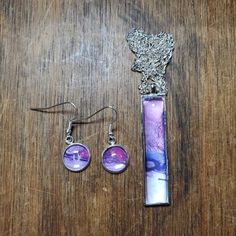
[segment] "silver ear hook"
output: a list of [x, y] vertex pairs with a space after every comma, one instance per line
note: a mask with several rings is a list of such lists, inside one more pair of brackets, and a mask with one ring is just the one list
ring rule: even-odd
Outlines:
[[44, 112], [51, 113], [56, 111], [46, 111], [51, 109], [52, 109], [52, 108], [64, 105], [69, 104], [74, 108], [75, 112], [75, 117], [78, 113], [78, 109], [77, 107], [74, 103], [67, 101], [60, 103], [47, 107], [37, 108], [30, 108], [30, 110], [41, 112]]
[[[113, 111], [112, 115], [113, 115], [111, 123], [112, 124], [117, 121], [117, 110], [116, 110], [112, 105], [106, 106], [98, 110], [90, 115], [89, 116], [78, 119], [74, 119], [70, 120], [72, 121], [72, 124], [82, 124], [87, 123], [82, 121], [85, 121], [93, 117], [102, 111], [106, 109], [111, 109]], [[114, 115], [115, 113], [115, 117]], [[90, 123], [89, 121], [88, 123]]]
[[69, 104], [75, 109], [75, 114], [74, 118], [70, 119], [69, 119], [67, 128], [65, 131], [65, 141], [68, 145], [72, 144], [74, 140], [72, 134], [72, 130], [74, 125], [76, 124], [80, 124], [91, 123], [89, 122], [83, 122], [93, 117], [97, 114], [106, 109], [110, 109], [113, 111], [112, 116], [112, 120], [110, 124], [109, 123], [108, 139], [108, 143], [111, 144], [115, 144], [115, 138], [112, 131], [112, 127], [113, 123], [117, 121], [117, 110], [112, 106], [106, 106], [100, 109], [87, 117], [76, 119], [76, 117], [78, 114], [78, 110], [77, 106], [73, 103], [68, 101], [60, 103], [48, 107], [38, 108], [30, 108], [30, 110], [41, 112], [49, 112], [47, 113], [51, 112], [46, 110], [48, 110], [58, 106]]
[[110, 124], [109, 123], [108, 136], [108, 142], [111, 146], [112, 145], [116, 143], [116, 140], [112, 130], [113, 130], [113, 122], [114, 124], [117, 120], [117, 111], [114, 107], [114, 106], [109, 105], [111, 106], [106, 106], [100, 109], [87, 117], [86, 117], [79, 119], [75, 119], [71, 120], [71, 125], [76, 124], [83, 124], [88, 122], [83, 122], [93, 117], [97, 114], [106, 109], [111, 109], [112, 111], [112, 120]]
[[75, 118], [78, 114], [78, 110], [77, 106], [72, 102], [67, 101], [60, 103], [47, 107], [37, 108], [30, 108], [30, 110], [41, 112], [51, 113], [56, 111], [47, 111], [49, 110], [55, 107], [56, 107], [68, 104], [72, 106], [73, 107], [75, 111], [74, 112], [74, 118], [70, 119], [68, 123], [68, 126], [65, 132], [65, 137], [66, 135], [65, 142], [68, 144], [72, 144], [73, 142], [73, 138], [71, 134], [72, 132], [72, 120], [75, 119]]

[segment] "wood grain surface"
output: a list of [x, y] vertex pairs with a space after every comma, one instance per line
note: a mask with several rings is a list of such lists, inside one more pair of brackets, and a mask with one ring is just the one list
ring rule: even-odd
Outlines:
[[[0, 235], [35, 235], [124, 236], [221, 235], [236, 235], [236, 89], [235, 85], [236, 67], [236, 2], [232, 0], [123, 0], [117, 1], [79, 0], [0, 0], [0, 216]], [[128, 31], [137, 26], [152, 34], [164, 31], [172, 33], [176, 43], [173, 59], [168, 67], [166, 76], [169, 89], [167, 104], [168, 120], [168, 139], [171, 204], [166, 207], [143, 207], [143, 168], [141, 144], [140, 96], [137, 88], [142, 75], [130, 71], [134, 56], [129, 50], [125, 38]], [[69, 107], [64, 107], [68, 112], [47, 114], [29, 111], [30, 106], [47, 106], [63, 101], [71, 101], [78, 105], [81, 116], [85, 116], [106, 105], [113, 104], [118, 108], [119, 116], [115, 132], [118, 142], [126, 147], [130, 156], [130, 164], [128, 169], [120, 175], [109, 174], [101, 167], [100, 158], [102, 150], [106, 147], [107, 123], [110, 116], [109, 111], [97, 116], [97, 122], [89, 125], [81, 125], [76, 128], [74, 134], [78, 140], [88, 146], [92, 155], [92, 161], [88, 169], [80, 173], [71, 173], [64, 168], [61, 157], [64, 147], [64, 131], [67, 119], [71, 116]]]

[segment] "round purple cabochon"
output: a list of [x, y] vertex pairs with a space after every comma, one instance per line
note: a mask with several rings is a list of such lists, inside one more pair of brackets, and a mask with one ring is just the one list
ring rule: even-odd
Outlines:
[[66, 168], [72, 171], [80, 171], [84, 169], [89, 165], [90, 159], [90, 155], [89, 151], [87, 147], [81, 144], [77, 143], [69, 145], [66, 149], [65, 149], [63, 157], [63, 161]]
[[113, 145], [104, 150], [103, 154], [102, 155], [102, 163], [105, 169], [113, 173], [119, 173], [125, 170], [128, 164], [128, 155], [126, 151], [123, 147], [117, 145]]

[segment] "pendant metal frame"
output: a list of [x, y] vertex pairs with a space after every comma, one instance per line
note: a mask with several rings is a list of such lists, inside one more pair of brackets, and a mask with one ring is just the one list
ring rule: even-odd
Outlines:
[[[155, 94], [151, 94], [147, 95], [142, 95], [141, 98], [141, 110], [142, 138], [143, 159], [144, 167], [144, 184], [145, 188], [144, 195], [144, 205], [146, 206], [163, 205], [169, 205], [169, 197], [168, 176], [168, 168], [167, 147], [167, 133], [166, 112], [166, 100], [165, 102], [166, 97]], [[166, 168], [165, 172], [166, 178], [164, 179], [156, 178], [156, 187], [155, 184], [151, 186], [152, 185], [148, 182], [149, 180], [147, 174], [147, 164], [146, 147], [145, 126], [145, 117], [143, 105], [143, 101], [148, 100], [153, 100], [156, 99], [162, 99], [164, 103], [163, 112], [164, 137], [164, 146], [165, 164], [165, 168]], [[149, 194], [154, 190], [152, 189], [157, 189], [158, 183], [158, 181], [165, 181], [167, 182], [166, 187], [159, 191], [161, 191], [165, 196], [161, 201], [156, 199], [158, 199], [157, 193], [153, 193]], [[160, 184], [161, 187], [164, 184]]]

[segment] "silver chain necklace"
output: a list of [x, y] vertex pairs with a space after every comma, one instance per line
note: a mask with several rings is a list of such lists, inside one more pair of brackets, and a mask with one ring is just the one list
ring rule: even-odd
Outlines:
[[157, 35], [143, 33], [145, 32], [141, 29], [132, 29], [127, 36], [128, 45], [131, 50], [136, 56], [136, 58], [132, 67], [133, 71], [141, 72], [143, 76], [139, 88], [141, 94], [148, 94], [152, 93], [160, 95], [166, 95], [168, 90], [166, 84], [165, 78], [164, 77], [167, 65], [171, 58], [174, 47], [174, 41], [172, 35], [162, 32]]
[[143, 30], [139, 29], [133, 29], [127, 34], [127, 39], [130, 49], [137, 56], [132, 66], [132, 70], [142, 73], [142, 79], [139, 88], [141, 95], [142, 129], [143, 141], [142, 143], [144, 160], [144, 181], [145, 185], [144, 196], [144, 203], [149, 206], [154, 205], [164, 205], [169, 204], [168, 177], [167, 139], [166, 118], [166, 110], [165, 99], [167, 92], [166, 82], [164, 77], [167, 65], [171, 58], [174, 47], [174, 43], [172, 35], [162, 32], [157, 35], [149, 34], [145, 34]]

